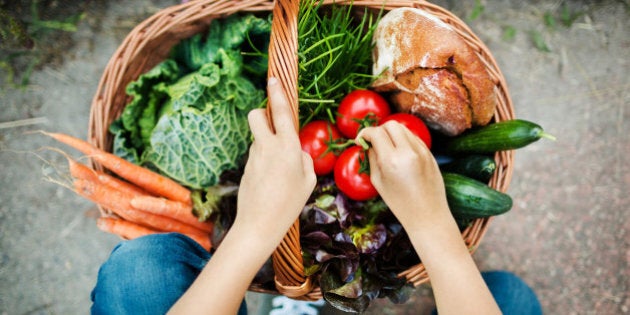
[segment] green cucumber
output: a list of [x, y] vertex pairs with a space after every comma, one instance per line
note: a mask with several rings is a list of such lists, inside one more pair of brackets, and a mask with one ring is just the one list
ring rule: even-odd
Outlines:
[[496, 163], [494, 158], [484, 155], [478, 155], [474, 154], [458, 158], [446, 164], [440, 166], [440, 169], [445, 172], [450, 172], [462, 175], [484, 182], [488, 182], [496, 170]]
[[538, 140], [543, 137], [555, 140], [554, 137], [544, 132], [541, 126], [535, 123], [529, 121], [518, 119], [508, 120], [490, 124], [470, 131], [457, 137], [451, 139], [446, 148], [447, 152], [456, 153], [493, 153], [497, 151], [509, 150], [521, 148], [530, 144]]
[[461, 220], [464, 219], [470, 219], [485, 218], [502, 214], [508, 211], [512, 208], [512, 198], [508, 195], [498, 191], [481, 182], [459, 174], [445, 172], [442, 174], [445, 186], [446, 194], [449, 207], [455, 219]]

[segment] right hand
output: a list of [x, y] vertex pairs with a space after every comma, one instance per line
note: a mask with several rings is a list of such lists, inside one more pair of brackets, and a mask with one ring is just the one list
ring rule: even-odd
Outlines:
[[438, 166], [430, 151], [422, 141], [401, 124], [392, 120], [378, 127], [369, 127], [362, 129], [357, 138], [362, 137], [373, 145], [368, 151], [368, 156], [370, 164], [370, 179], [382, 198], [406, 229], [418, 227], [412, 225], [431, 222], [451, 215], [447, 204], [445, 190], [441, 174]]
[[371, 181], [385, 202], [406, 230], [415, 249], [422, 261], [430, 277], [438, 311], [442, 314], [502, 314], [482, 278], [459, 231], [454, 219], [449, 210], [443, 180], [437, 164], [431, 153], [421, 140], [415, 136], [404, 126], [391, 120], [379, 127], [367, 127], [357, 135], [372, 143], [372, 147], [368, 151], [370, 165]]

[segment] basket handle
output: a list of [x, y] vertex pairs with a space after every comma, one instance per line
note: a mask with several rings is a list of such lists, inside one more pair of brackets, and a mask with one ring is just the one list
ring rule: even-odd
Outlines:
[[[297, 21], [299, 6], [299, 0], [276, 0], [273, 10], [273, 18], [271, 26], [271, 31], [268, 55], [268, 77], [276, 77], [282, 86], [283, 90], [292, 110], [293, 114], [296, 131], [299, 129], [297, 80], [298, 74], [298, 58], [297, 54], [298, 50], [297, 37]], [[267, 104], [267, 114], [271, 119], [271, 104]]]
[[[276, 77], [281, 85], [292, 110], [296, 132], [299, 130], [298, 101], [298, 90], [297, 86], [298, 72], [298, 54], [297, 28], [299, 8], [299, 0], [276, 0], [273, 10], [273, 17], [271, 28], [269, 51], [268, 77]], [[309, 277], [305, 276], [299, 236], [300, 226], [298, 218], [291, 227], [272, 256], [273, 266], [275, 274], [275, 284], [278, 291], [287, 297], [298, 298], [304, 296], [313, 290], [313, 285]], [[271, 120], [271, 104], [267, 103], [267, 115]]]

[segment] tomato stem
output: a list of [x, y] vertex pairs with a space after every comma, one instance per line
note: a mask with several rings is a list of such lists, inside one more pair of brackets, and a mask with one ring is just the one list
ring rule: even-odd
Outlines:
[[360, 155], [359, 160], [360, 165], [358, 173], [361, 174], [363, 173], [364, 174], [370, 175], [370, 170], [369, 161], [367, 155], [367, 151], [365, 150], [363, 150]]
[[368, 150], [369, 149], [371, 145], [365, 139], [361, 137], [358, 137], [356, 140], [356, 141], [364, 150]]
[[340, 152], [344, 150], [348, 147], [354, 145], [354, 140], [350, 139], [348, 140], [338, 139], [336, 140], [331, 140], [327, 142], [328, 150], [329, 151], [335, 152], [335, 154], [342, 153]]
[[336, 140], [330, 139], [326, 144], [328, 148], [327, 152], [334, 152], [335, 154], [339, 153], [349, 147], [355, 145], [362, 146], [363, 150], [367, 150], [371, 147], [370, 143], [363, 138], [359, 136], [356, 140], [350, 139], [345, 140], [339, 139]]
[[372, 112], [370, 112], [362, 118], [361, 119], [357, 118], [351, 119], [354, 121], [358, 123], [359, 125], [357, 132], [366, 127], [375, 126], [378, 122], [378, 118], [376, 114]]

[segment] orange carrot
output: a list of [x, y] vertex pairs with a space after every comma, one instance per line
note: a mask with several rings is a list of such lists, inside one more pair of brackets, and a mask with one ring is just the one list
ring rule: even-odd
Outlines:
[[[101, 217], [97, 219], [97, 226], [100, 230], [117, 235], [125, 239], [135, 239], [135, 238], [151, 234], [160, 233], [160, 231], [154, 230], [135, 223], [124, 220], [111, 217]], [[210, 239], [208, 235], [198, 234], [190, 234], [189, 237], [201, 245], [205, 249], [209, 251], [211, 247]]]
[[142, 167], [127, 161], [113, 154], [104, 151], [95, 147], [83, 140], [67, 135], [59, 133], [51, 133], [43, 132], [44, 134], [53, 138], [80, 151], [101, 164], [124, 179], [137, 185], [153, 194], [192, 205], [191, 194], [189, 190], [172, 180]]
[[131, 199], [131, 206], [136, 209], [166, 216], [195, 227], [203, 231], [208, 232], [212, 232], [212, 224], [208, 222], [200, 222], [198, 218], [192, 213], [192, 206], [176, 201], [170, 200], [160, 197], [145, 196], [137, 196]]
[[121, 219], [110, 217], [101, 217], [97, 219], [97, 227], [102, 231], [110, 233], [115, 234], [125, 239], [133, 239], [142, 236], [151, 234], [158, 233], [158, 231]]
[[136, 223], [161, 231], [168, 232], [176, 232], [188, 235], [207, 235], [207, 233], [189, 225], [167, 217], [135, 209], [131, 206], [130, 202], [133, 196], [119, 191], [101, 183], [81, 179], [77, 179], [74, 183], [76, 192], [82, 196], [114, 212], [124, 219]]
[[117, 189], [124, 192], [139, 196], [144, 195], [149, 195], [149, 193], [141, 188], [137, 186], [119, 179], [115, 177], [105, 173], [101, 172], [97, 172], [98, 176], [98, 181], [113, 188]]
[[118, 209], [131, 208], [130, 202], [133, 197], [133, 195], [115, 189], [99, 182], [87, 179], [74, 179], [74, 185], [75, 191], [80, 195], [99, 205], [111, 210]]
[[97, 171], [83, 164], [76, 161], [70, 157], [66, 156], [69, 166], [70, 175], [74, 178], [92, 180], [97, 180], [98, 176]]
[[83, 164], [76, 161], [69, 157], [67, 157], [70, 173], [73, 178], [80, 179], [86, 179], [92, 181], [99, 181], [113, 188], [115, 188], [123, 192], [127, 192], [136, 195], [147, 195], [148, 193], [139, 187], [124, 181], [100, 171], [95, 170]]
[[183, 234], [189, 237], [195, 241], [205, 249], [205, 250], [210, 251], [212, 245], [209, 234], [187, 233], [189, 234]]

